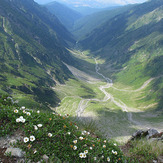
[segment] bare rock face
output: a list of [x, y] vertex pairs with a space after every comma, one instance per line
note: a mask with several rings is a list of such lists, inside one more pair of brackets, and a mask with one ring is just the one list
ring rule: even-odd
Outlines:
[[6, 152], [5, 150], [5, 155], [6, 155], [10, 154], [8, 155], [12, 154], [10, 155], [16, 157], [20, 158], [24, 157], [24, 153], [25, 154], [21, 149], [17, 148], [7, 148]]

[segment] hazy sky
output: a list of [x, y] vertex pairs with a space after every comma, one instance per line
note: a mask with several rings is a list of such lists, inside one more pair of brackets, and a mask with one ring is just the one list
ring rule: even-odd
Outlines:
[[[80, 1], [80, 3], [83, 2], [87, 3], [86, 2], [86, 1], [89, 2], [87, 1], [91, 2], [95, 2], [105, 4], [119, 4], [123, 5], [127, 4], [140, 3], [147, 1], [148, 0], [57, 0], [55, 1], [62, 2], [72, 3], [75, 2]], [[43, 4], [48, 3], [56, 0], [34, 0], [38, 3]]]

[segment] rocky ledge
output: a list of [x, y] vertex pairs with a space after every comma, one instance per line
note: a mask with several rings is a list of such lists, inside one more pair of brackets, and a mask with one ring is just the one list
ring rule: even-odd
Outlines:
[[160, 132], [155, 129], [150, 129], [146, 130], [139, 130], [135, 132], [132, 136], [130, 140], [132, 140], [144, 138], [150, 139], [152, 141], [162, 141], [163, 143], [163, 132]]

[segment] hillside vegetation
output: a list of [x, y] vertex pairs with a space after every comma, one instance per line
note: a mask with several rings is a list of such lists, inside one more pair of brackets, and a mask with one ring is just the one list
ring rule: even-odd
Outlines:
[[[163, 87], [162, 82], [163, 68], [162, 66], [163, 48], [162, 44], [163, 40], [163, 11], [163, 2], [160, 0], [153, 0], [142, 4], [138, 5], [124, 13], [116, 16], [111, 19], [105, 23], [88, 35], [86, 39], [80, 41], [80, 43], [83, 47], [83, 49], [87, 49], [91, 51], [96, 56], [105, 59], [106, 61], [101, 70], [106, 74], [111, 75], [114, 80], [115, 85], [119, 87], [120, 85], [122, 89], [126, 89], [127, 87], [131, 87], [135, 89], [140, 87], [146, 81], [151, 78], [154, 78], [149, 88], [145, 93], [146, 95], [141, 98], [141, 102], [153, 100], [152, 103], [157, 102], [157, 109], [162, 111], [162, 102], [163, 96], [162, 92]], [[113, 71], [108, 71], [111, 67]]]
[[[38, 110], [34, 111], [24, 107], [19, 107], [16, 105], [11, 97], [4, 96], [0, 98], [0, 134], [2, 139], [2, 136], [17, 135], [21, 135], [21, 137], [16, 137], [17, 142], [13, 144], [13, 148], [19, 148], [25, 151], [25, 161], [32, 161], [37, 162], [41, 160], [43, 155], [45, 155], [49, 158], [49, 162], [66, 162], [64, 161], [73, 162], [116, 162], [120, 163], [124, 162], [124, 158], [122, 152], [116, 143], [110, 140], [103, 139], [91, 136], [94, 134], [84, 130], [79, 130], [77, 124], [71, 121], [71, 119], [68, 114], [62, 115], [58, 114], [54, 112], [42, 112]], [[0, 149], [0, 156], [1, 154], [1, 147]]]
[[31, 105], [32, 108], [36, 105], [43, 107], [49, 105], [55, 106], [59, 100], [56, 94], [50, 87], [55, 85], [58, 82], [62, 83], [69, 78], [71, 74], [66, 67], [62, 62], [63, 61], [68, 63], [73, 61], [65, 47], [74, 42], [74, 41], [71, 35], [55, 16], [50, 14], [46, 9], [42, 7], [37, 4], [32, 0], [27, 1], [25, 0], [16, 0], [12, 1], [8, 0], [1, 0], [0, 17], [0, 68], [1, 72], [0, 77], [0, 93], [9, 93], [18, 99], [20, 103], [25, 104]]

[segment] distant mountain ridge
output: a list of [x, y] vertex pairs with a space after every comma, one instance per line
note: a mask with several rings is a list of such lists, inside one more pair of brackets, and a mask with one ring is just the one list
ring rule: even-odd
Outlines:
[[44, 5], [52, 14], [56, 15], [63, 25], [69, 30], [71, 30], [73, 28], [74, 22], [81, 18], [82, 16], [83, 15], [78, 12], [74, 10], [69, 8], [65, 5], [62, 4], [55, 1], [50, 3], [49, 3], [45, 5]]
[[[61, 3], [74, 7], [82, 7], [86, 6], [84, 7], [99, 8], [104, 8], [110, 6], [124, 5], [138, 3], [142, 3], [146, 1], [147, 0], [99, 0], [101, 1], [97, 0], [72, 0], [74, 1], [70, 0], [55, 0], [60, 3]], [[45, 4], [48, 3], [53, 2], [53, 0], [34, 0], [37, 2], [41, 4]]]
[[121, 6], [117, 6], [110, 8], [105, 8], [105, 10], [83, 17], [75, 22], [73, 28], [71, 32], [73, 33], [76, 38], [80, 40], [80, 39], [84, 39], [87, 35], [95, 29], [103, 24], [110, 19], [129, 10], [131, 8], [137, 5], [125, 5], [127, 6], [119, 7]]
[[49, 88], [53, 86], [58, 82], [64, 83], [65, 80], [72, 76], [71, 74], [64, 64], [62, 62], [70, 63], [74, 61], [73, 60], [65, 48], [67, 46], [74, 43], [73, 37], [59, 21], [55, 16], [51, 14], [44, 8], [35, 3], [33, 0], [1, 0], [0, 11], [0, 68], [1, 72], [0, 77], [0, 93], [9, 93], [16, 97], [21, 102], [26, 102], [34, 106], [39, 102], [39, 105], [45, 106], [49, 105], [55, 105], [59, 100], [54, 92]]

